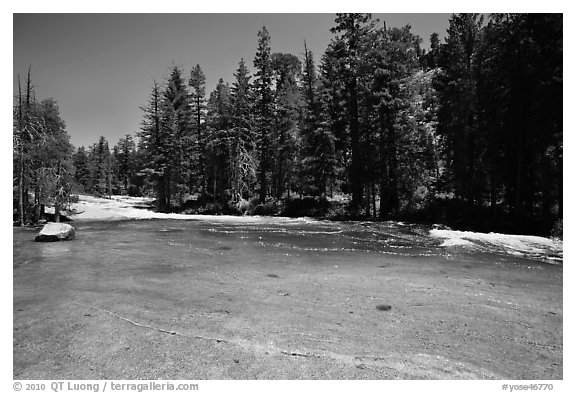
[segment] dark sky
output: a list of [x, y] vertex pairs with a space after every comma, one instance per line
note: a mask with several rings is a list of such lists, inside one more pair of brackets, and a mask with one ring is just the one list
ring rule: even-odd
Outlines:
[[[207, 77], [207, 94], [213, 90], [219, 78], [230, 82], [242, 56], [251, 69], [257, 45], [257, 32], [265, 24], [270, 33], [272, 52], [284, 52], [302, 55], [304, 39], [318, 62], [332, 36], [329, 30], [334, 24], [334, 14], [14, 14], [14, 66], [13, 89], [17, 92], [17, 75], [24, 77], [30, 64], [38, 99], [53, 97], [58, 103], [73, 144], [88, 146], [104, 135], [112, 147], [125, 133], [135, 135], [142, 117], [139, 107], [145, 104], [154, 79], [162, 82], [172, 63], [184, 68], [186, 78], [194, 64], [200, 64]], [[390, 26], [411, 25], [413, 32], [423, 38], [423, 46], [427, 47], [430, 34], [437, 31], [444, 38], [450, 14], [372, 14]]]

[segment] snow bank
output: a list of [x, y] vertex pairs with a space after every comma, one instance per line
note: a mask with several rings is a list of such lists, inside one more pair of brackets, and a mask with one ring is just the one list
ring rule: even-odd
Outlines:
[[484, 233], [438, 229], [431, 229], [430, 236], [444, 240], [441, 246], [446, 247], [456, 246], [471, 247], [475, 247], [489, 251], [500, 251], [514, 255], [540, 256], [558, 260], [562, 260], [563, 245], [563, 241], [543, 237], [519, 235], [511, 235], [495, 233]]

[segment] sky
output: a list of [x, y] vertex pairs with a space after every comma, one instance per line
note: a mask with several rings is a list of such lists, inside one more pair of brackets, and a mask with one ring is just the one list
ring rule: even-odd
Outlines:
[[[257, 32], [264, 24], [270, 33], [272, 52], [292, 53], [301, 57], [305, 40], [318, 63], [332, 36], [329, 30], [334, 24], [335, 14], [17, 14], [13, 16], [13, 94], [17, 92], [18, 74], [24, 81], [29, 66], [38, 100], [53, 97], [57, 102], [74, 146], [90, 146], [103, 134], [112, 146], [127, 133], [135, 136], [142, 118], [141, 106], [145, 105], [154, 81], [163, 82], [172, 64], [182, 68], [187, 79], [192, 67], [199, 63], [207, 77], [206, 94], [214, 89], [219, 78], [231, 83], [241, 57], [252, 71], [257, 44]], [[372, 16], [386, 22], [387, 26], [398, 27], [410, 24], [413, 32], [422, 38], [422, 47], [428, 47], [429, 35], [436, 31], [444, 38], [450, 14], [373, 14]]]

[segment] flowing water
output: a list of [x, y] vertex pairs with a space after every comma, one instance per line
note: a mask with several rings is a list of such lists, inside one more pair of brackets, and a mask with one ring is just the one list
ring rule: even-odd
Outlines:
[[15, 267], [57, 257], [92, 259], [97, 262], [106, 256], [107, 260], [121, 260], [132, 257], [170, 259], [189, 258], [195, 255], [204, 257], [220, 255], [224, 251], [236, 249], [242, 251], [242, 258], [251, 258], [261, 254], [310, 255], [331, 253], [350, 256], [350, 264], [366, 255], [378, 255], [397, 258], [433, 257], [451, 260], [473, 260], [486, 263], [510, 263], [532, 265], [538, 263], [562, 265], [562, 242], [538, 237], [474, 233], [433, 229], [428, 226], [395, 222], [334, 222], [313, 220], [304, 218], [298, 219], [262, 217], [214, 217], [214, 220], [176, 220], [162, 219], [80, 222], [73, 223], [76, 229], [76, 241], [60, 243], [32, 243], [36, 230], [26, 229], [14, 229], [13, 250]]

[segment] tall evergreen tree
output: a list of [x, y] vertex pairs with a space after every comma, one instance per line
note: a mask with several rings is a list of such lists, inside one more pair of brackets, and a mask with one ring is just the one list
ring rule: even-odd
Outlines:
[[169, 175], [168, 169], [170, 164], [170, 142], [171, 134], [166, 133], [166, 128], [161, 126], [163, 114], [162, 101], [162, 93], [159, 85], [155, 81], [151, 93], [146, 106], [141, 108], [144, 113], [144, 117], [138, 135], [146, 164], [142, 170], [154, 185], [156, 190], [157, 201], [157, 207], [159, 211], [167, 211], [169, 207], [168, 201], [169, 197], [168, 179]]
[[166, 85], [162, 95], [162, 110], [163, 114], [161, 124], [166, 135], [170, 135], [168, 139], [170, 152], [169, 156], [170, 164], [167, 170], [168, 182], [167, 186], [168, 200], [168, 206], [170, 206], [171, 197], [174, 193], [180, 203], [182, 203], [184, 193], [188, 191], [188, 176], [185, 174], [193, 170], [189, 166], [189, 161], [186, 156], [190, 152], [188, 148], [193, 145], [190, 142], [192, 138], [191, 117], [188, 91], [180, 67], [173, 66], [168, 77]]
[[72, 156], [73, 162], [75, 169], [75, 182], [79, 190], [79, 191], [86, 192], [90, 191], [89, 187], [90, 175], [90, 171], [87, 153], [84, 146], [80, 146]]
[[430, 35], [429, 41], [430, 43], [430, 50], [422, 56], [422, 63], [424, 68], [429, 69], [433, 69], [438, 67], [439, 63], [440, 48], [441, 46], [439, 37], [438, 33], [435, 32]]
[[112, 195], [111, 184], [111, 173], [113, 169], [111, 165], [111, 154], [108, 142], [104, 136], [100, 136], [99, 141], [92, 146], [90, 154], [90, 159], [92, 163], [92, 177], [94, 185], [94, 191], [99, 195]]
[[34, 170], [32, 160], [31, 160], [36, 143], [43, 133], [41, 115], [38, 104], [34, 96], [34, 87], [31, 81], [31, 66], [28, 70], [24, 91], [23, 93], [20, 82], [20, 76], [18, 76], [18, 94], [16, 107], [14, 111], [14, 124], [13, 137], [15, 150], [14, 153], [16, 166], [18, 169], [17, 184], [18, 200], [18, 221], [21, 226], [25, 225], [28, 217], [27, 211], [29, 204], [28, 191]]
[[55, 210], [54, 218], [57, 223], [60, 218], [60, 211], [68, 205], [73, 186], [74, 170], [72, 159], [73, 148], [69, 140], [69, 136], [65, 129], [65, 122], [61, 119], [59, 108], [55, 100], [51, 99], [41, 100], [39, 107], [41, 119], [42, 130], [35, 140], [36, 160], [37, 175], [34, 180], [35, 186], [36, 202], [35, 220], [39, 220], [41, 212], [40, 206], [48, 203], [53, 205]]
[[254, 61], [254, 66], [256, 70], [254, 82], [254, 88], [256, 95], [256, 104], [255, 108], [256, 116], [256, 125], [258, 136], [259, 172], [258, 178], [260, 190], [259, 195], [260, 202], [263, 203], [268, 195], [268, 183], [267, 179], [270, 168], [271, 153], [270, 148], [271, 126], [274, 120], [273, 115], [272, 68], [271, 60], [270, 37], [265, 25], [258, 33], [258, 46], [256, 55]]
[[134, 161], [135, 155], [135, 142], [130, 134], [126, 134], [124, 137], [120, 139], [114, 149], [115, 154], [114, 154], [118, 170], [117, 177], [120, 182], [122, 193], [128, 195], [131, 181], [135, 173], [135, 165]]
[[350, 161], [350, 137], [347, 131], [347, 118], [345, 105], [346, 101], [345, 98], [346, 94], [344, 82], [341, 77], [341, 63], [338, 59], [337, 55], [342, 49], [342, 42], [336, 41], [332, 41], [329, 45], [321, 60], [319, 77], [320, 81], [320, 94], [322, 111], [324, 118], [324, 126], [325, 134], [333, 136], [334, 150], [334, 164], [335, 179], [343, 192], [349, 193], [349, 177], [347, 174]]
[[335, 176], [335, 139], [329, 123], [329, 118], [322, 109], [323, 103], [320, 89], [320, 85], [312, 52], [307, 49], [306, 43], [304, 43], [304, 63], [302, 83], [304, 102], [304, 109], [302, 133], [301, 166], [302, 175], [306, 178], [305, 182], [307, 188], [314, 195], [325, 197], [329, 179]]
[[[199, 64], [197, 64], [191, 71], [189, 83], [190, 89], [190, 97], [193, 120], [192, 122], [196, 131], [196, 139], [195, 148], [198, 159], [198, 169], [197, 173], [199, 178], [199, 187], [201, 196], [205, 198], [206, 190], [206, 176], [205, 165], [206, 157], [205, 139], [203, 134], [203, 130], [205, 118], [206, 105], [205, 94], [206, 96], [205, 88], [206, 78]], [[190, 189], [192, 189], [192, 175], [191, 173], [190, 184]], [[189, 154], [192, 157], [191, 151]]]
[[230, 179], [231, 199], [233, 204], [240, 208], [244, 199], [248, 199], [252, 190], [252, 186], [256, 177], [255, 138], [253, 126], [254, 126], [252, 111], [253, 90], [250, 81], [251, 77], [243, 59], [241, 59], [238, 69], [234, 75], [235, 81], [231, 88], [232, 124], [230, 146], [229, 150], [230, 154]]
[[334, 40], [339, 44], [333, 45], [340, 49], [334, 53], [339, 64], [340, 75], [343, 80], [345, 92], [347, 119], [350, 138], [350, 165], [349, 178], [352, 194], [351, 209], [356, 212], [360, 209], [363, 198], [363, 183], [364, 179], [363, 172], [360, 120], [359, 95], [359, 87], [360, 69], [362, 65], [362, 57], [367, 44], [367, 38], [375, 26], [369, 14], [337, 14], [335, 27], [331, 28], [331, 32], [337, 35]]
[[20, 226], [25, 226], [24, 199], [24, 191], [23, 187], [24, 181], [24, 132], [23, 109], [23, 102], [20, 79], [20, 75], [18, 75], [18, 90], [17, 105], [14, 111], [14, 118], [15, 116], [13, 135], [13, 146], [14, 150], [13, 153], [15, 160], [14, 168], [18, 168], [17, 177], [18, 185], [17, 183], [18, 200], [17, 204], [18, 218], [18, 222]]
[[446, 43], [442, 49], [441, 64], [442, 71], [436, 79], [436, 88], [439, 93], [440, 107], [438, 115], [439, 119], [439, 133], [444, 136], [448, 148], [449, 156], [448, 173], [451, 177], [450, 182], [454, 184], [456, 195], [471, 204], [475, 203], [475, 197], [482, 186], [478, 173], [478, 161], [481, 154], [478, 144], [477, 123], [477, 102], [476, 81], [474, 77], [475, 63], [475, 52], [480, 42], [483, 17], [477, 14], [460, 14], [451, 16]]
[[370, 51], [367, 55], [373, 77], [371, 83], [364, 85], [369, 87], [368, 95], [378, 116], [374, 120], [378, 126], [376, 132], [378, 136], [375, 141], [378, 145], [378, 166], [380, 194], [380, 216], [384, 217], [389, 214], [398, 212], [400, 206], [399, 183], [400, 185], [398, 158], [400, 141], [402, 137], [398, 132], [398, 116], [400, 111], [409, 106], [409, 98], [403, 92], [402, 85], [416, 70], [418, 65], [419, 41], [410, 31], [410, 25], [402, 28], [381, 29], [373, 34], [375, 45], [375, 50]]
[[229, 172], [228, 151], [229, 146], [230, 132], [232, 121], [230, 87], [220, 78], [215, 90], [211, 92], [207, 107], [206, 147], [207, 153], [207, 161], [206, 165], [207, 175], [207, 179], [212, 196], [214, 202], [224, 202], [226, 199], [225, 192], [228, 185]]
[[419, 70], [406, 77], [400, 87], [400, 97], [404, 105], [399, 108], [396, 118], [397, 140], [397, 161], [398, 197], [404, 204], [404, 211], [413, 212], [423, 208], [430, 198], [435, 193], [438, 179], [444, 168], [438, 149], [439, 139], [436, 130], [436, 115], [435, 92], [432, 86], [432, 81], [438, 70], [430, 70], [426, 72]]
[[276, 199], [281, 199], [286, 191], [289, 193], [296, 180], [296, 174], [294, 170], [296, 163], [299, 136], [300, 132], [299, 120], [302, 104], [302, 97], [297, 81], [301, 75], [301, 62], [296, 56], [289, 54], [275, 53], [270, 57], [273, 70], [274, 82], [276, 87], [274, 100], [275, 105], [274, 139], [270, 142], [274, 153], [273, 159], [274, 165], [272, 172], [272, 184], [273, 194]]

